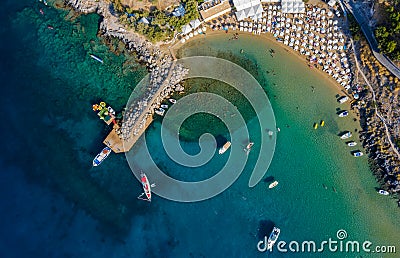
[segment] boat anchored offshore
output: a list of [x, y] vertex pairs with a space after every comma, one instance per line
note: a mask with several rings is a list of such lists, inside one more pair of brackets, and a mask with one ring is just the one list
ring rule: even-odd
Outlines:
[[341, 117], [345, 117], [348, 116], [349, 112], [348, 114], [348, 111], [342, 111], [338, 114], [340, 118]]
[[141, 177], [141, 181], [144, 192], [140, 195], [139, 194], [138, 199], [147, 201], [151, 202], [151, 195], [152, 197], [151, 191], [151, 187], [153, 187], [156, 185], [150, 185], [149, 181], [146, 175], [142, 172], [140, 176]]
[[96, 56], [92, 54], [90, 54], [90, 57], [97, 61], [101, 63], [103, 63], [103, 60]]
[[351, 137], [352, 135], [352, 133], [348, 131], [347, 131], [341, 135], [340, 138], [343, 139], [347, 139]]
[[93, 166], [98, 166], [108, 157], [111, 152], [111, 148], [107, 147], [106, 147], [94, 158], [93, 162]]
[[389, 192], [381, 189], [381, 190], [378, 191], [379, 194], [387, 196], [388, 194], [389, 196]]
[[219, 154], [222, 154], [226, 152], [230, 147], [231, 146], [231, 142], [229, 141], [227, 141], [219, 150]]
[[267, 246], [267, 250], [273, 251], [272, 250], [273, 245], [276, 243], [276, 242], [278, 238], [280, 233], [280, 229], [276, 227], [274, 227], [273, 230], [270, 235], [268, 239]]
[[350, 141], [346, 143], [348, 146], [352, 147], [357, 145], [357, 143], [353, 141]]
[[272, 182], [269, 186], [269, 189], [271, 189], [277, 186], [278, 185], [278, 181], [276, 181]]
[[352, 153], [354, 155], [352, 156], [359, 157], [363, 156], [363, 152], [359, 151], [356, 151]]
[[246, 147], [245, 149], [244, 147], [244, 151], [248, 154], [249, 153], [251, 149], [254, 144], [254, 142], [250, 142]]

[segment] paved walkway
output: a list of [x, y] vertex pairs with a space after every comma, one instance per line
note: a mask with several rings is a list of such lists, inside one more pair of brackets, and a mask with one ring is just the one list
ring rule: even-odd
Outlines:
[[373, 54], [378, 61], [384, 66], [395, 76], [400, 79], [400, 69], [385, 55], [380, 53], [377, 41], [371, 28], [369, 25], [369, 20], [365, 16], [362, 11], [358, 3], [351, 1], [346, 2], [341, 0], [344, 5], [349, 12], [353, 15], [359, 24], [372, 50]]

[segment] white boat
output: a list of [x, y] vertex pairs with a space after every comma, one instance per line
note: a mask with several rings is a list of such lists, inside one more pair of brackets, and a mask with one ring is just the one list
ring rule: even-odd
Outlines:
[[151, 190], [151, 186], [148, 179], [146, 175], [142, 172], [140, 176], [141, 176], [141, 181], [144, 192], [139, 196], [138, 195], [138, 199], [139, 199], [151, 202], [151, 195], [152, 197]]
[[339, 116], [340, 117], [344, 117], [348, 116], [349, 112], [348, 114], [348, 111], [343, 111], [338, 114]]
[[98, 166], [108, 157], [111, 152], [111, 148], [107, 147], [106, 147], [98, 154], [97, 155], [93, 160], [92, 164], [94, 165], [92, 166]]
[[101, 63], [103, 63], [103, 60], [96, 56], [92, 54], [89, 55], [95, 60]]
[[172, 98], [168, 100], [173, 104], [177, 103], [176, 102], [176, 100]]
[[389, 192], [384, 190], [379, 190], [378, 193], [382, 195], [386, 195], [385, 196], [389, 195]]
[[352, 133], [348, 131], [346, 132], [339, 137], [342, 139], [347, 139], [351, 137], [352, 135]]
[[226, 150], [228, 150], [230, 148], [231, 144], [230, 140], [229, 142], [228, 140], [219, 150], [219, 154], [222, 154], [226, 152]]
[[276, 227], [274, 227], [273, 230], [270, 235], [267, 242], [267, 250], [273, 251], [272, 250], [273, 245], [276, 243], [276, 242], [278, 238], [280, 233], [280, 229]]
[[346, 96], [341, 96], [343, 97], [338, 98], [338, 102], [341, 104], [346, 102], [350, 99]]
[[354, 155], [352, 156], [359, 157], [360, 157], [364, 155], [363, 152], [360, 151], [356, 151], [352, 153]]
[[161, 116], [163, 116], [165, 112], [165, 109], [161, 108], [158, 109], [157, 110], [156, 108], [155, 113]]
[[277, 186], [278, 185], [278, 181], [276, 181], [272, 182], [269, 186], [269, 189], [271, 189]]
[[355, 146], [358, 144], [356, 142], [352, 141], [348, 142], [347, 141], [347, 145], [351, 147]]
[[244, 152], [245, 151], [249, 152], [251, 149], [252, 146], [253, 148], [254, 142], [249, 142], [251, 143], [247, 144], [246, 148], [244, 148]]
[[164, 104], [163, 105], [162, 103], [161, 108], [166, 109], [168, 108], [168, 105]]

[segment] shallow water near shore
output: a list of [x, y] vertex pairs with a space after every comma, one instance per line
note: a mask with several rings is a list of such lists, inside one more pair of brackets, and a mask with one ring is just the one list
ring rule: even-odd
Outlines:
[[[398, 244], [399, 228], [398, 210], [390, 199], [375, 193], [376, 184], [364, 157], [356, 159], [349, 154], [350, 149], [336, 135], [341, 131], [359, 129], [358, 124], [350, 118], [340, 119], [335, 114], [338, 107], [335, 97], [339, 90], [317, 72], [310, 69], [300, 60], [273, 43], [253, 36], [241, 36], [237, 41], [228, 41], [229, 35], [206, 36], [189, 42], [179, 54], [185, 56], [208, 55], [235, 60], [252, 72], [267, 92], [274, 109], [277, 125], [280, 129], [274, 158], [266, 176], [273, 176], [280, 183], [274, 190], [268, 190], [268, 183], [260, 182], [255, 188], [248, 188], [247, 183], [258, 150], [256, 145], [250, 155], [246, 168], [238, 180], [226, 191], [212, 199], [197, 203], [176, 203], [155, 196], [152, 203], [139, 202], [136, 197], [141, 191], [139, 182], [133, 177], [123, 155], [112, 155], [98, 168], [91, 168], [91, 159], [102, 148], [101, 141], [109, 130], [91, 110], [91, 103], [103, 99], [119, 111], [130, 96], [126, 94], [147, 72], [125, 53], [115, 56], [96, 34], [99, 18], [96, 14], [70, 20], [65, 12], [22, 1], [20, 6], [5, 5], [3, 13], [8, 25], [2, 28], [2, 64], [1, 77], [6, 86], [6, 94], [1, 96], [1, 104], [7, 127], [6, 153], [1, 159], [2, 175], [0, 180], [3, 198], [1, 208], [3, 225], [0, 234], [0, 257], [30, 257], [35, 256], [58, 257], [211, 257], [287, 257], [281, 253], [259, 253], [255, 245], [268, 231], [272, 222], [282, 229], [280, 240], [313, 240], [318, 243], [329, 238], [336, 239], [336, 233], [340, 228], [347, 231], [348, 239], [390, 245]], [[209, 177], [224, 164], [226, 155], [216, 157], [203, 169], [187, 169], [172, 163], [165, 154], [160, 141], [160, 123], [155, 121], [146, 134], [154, 159], [174, 176], [188, 179]], [[249, 120], [248, 125], [256, 143], [259, 138], [257, 121]], [[197, 153], [198, 145], [194, 142], [182, 142], [183, 148], [190, 153]], [[324, 251], [323, 256], [353, 257], [357, 254], [329, 253]], [[104, 59], [104, 66], [89, 58], [89, 51]], [[326, 126], [314, 130], [312, 125], [324, 119]], [[274, 59], [268, 54], [271, 47], [276, 51]], [[43, 8], [45, 15], [41, 16], [38, 8]], [[305, 252], [296, 256], [311, 256]]]

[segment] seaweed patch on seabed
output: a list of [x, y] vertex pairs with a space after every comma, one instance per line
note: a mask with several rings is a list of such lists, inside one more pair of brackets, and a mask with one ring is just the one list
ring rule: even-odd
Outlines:
[[[217, 80], [206, 78], [192, 78], [184, 81], [186, 94], [189, 94], [197, 92], [207, 92], [217, 94], [236, 106], [246, 122], [256, 116], [255, 112], [248, 100], [237, 90], [231, 86]], [[180, 129], [180, 139], [184, 141], [197, 141], [202, 134], [208, 132], [215, 136], [220, 135], [226, 135], [228, 132], [227, 128], [223, 122], [218, 118], [212, 115], [204, 113], [198, 113], [185, 120]], [[229, 116], [234, 115], [227, 112], [221, 119], [229, 119]], [[224, 107], [220, 107], [224, 110]]]
[[[232, 87], [222, 82], [211, 79], [203, 78], [191, 78], [183, 82], [185, 89], [187, 95], [196, 92], [208, 92], [217, 94], [223, 97], [236, 106], [246, 122], [256, 116], [256, 115], [251, 105], [241, 93]], [[180, 132], [180, 139], [184, 141], [197, 141], [198, 139], [203, 133], [208, 132], [215, 136], [220, 135], [225, 135], [228, 131], [225, 125], [217, 118], [211, 115], [205, 114], [197, 114], [187, 119], [182, 125]], [[256, 62], [246, 57], [239, 56], [230, 51], [218, 51], [215, 55], [216, 57], [230, 61], [244, 68], [261, 83], [266, 83], [266, 79], [260, 74], [258, 66]]]

